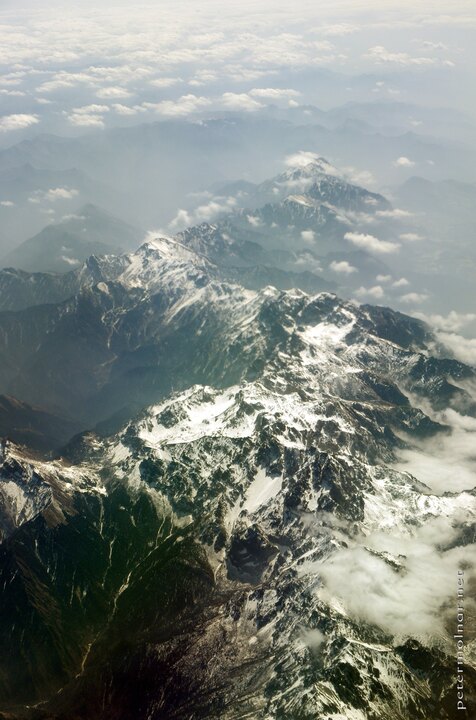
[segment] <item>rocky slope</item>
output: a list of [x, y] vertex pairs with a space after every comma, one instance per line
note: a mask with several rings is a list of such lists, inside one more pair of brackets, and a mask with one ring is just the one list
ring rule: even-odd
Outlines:
[[[457, 568], [466, 568], [468, 615], [474, 609], [472, 560], [476, 507], [475, 489], [452, 478], [443, 488], [420, 481], [418, 467], [447, 442], [459, 458], [463, 432], [474, 432], [474, 369], [450, 358], [424, 323], [384, 308], [354, 305], [326, 292], [312, 297], [301, 291], [249, 290], [224, 282], [216, 265], [174, 239], [162, 238], [141, 247], [115, 279], [90, 285], [66, 303], [0, 316], [0, 338], [11, 363], [2, 376], [31, 396], [42, 392], [71, 409], [85, 397], [96, 418], [133, 401], [146, 408], [108, 437], [87, 432], [74, 438], [54, 461], [38, 461], [14, 445], [1, 468], [2, 515], [0, 705], [5, 718], [143, 718], [274, 719], [421, 720], [464, 717], [456, 711], [453, 634]], [[465, 675], [467, 706], [475, 701], [476, 669], [473, 638], [468, 635]], [[34, 380], [46, 366], [50, 373], [39, 390]], [[421, 461], [404, 466], [410, 452]]]

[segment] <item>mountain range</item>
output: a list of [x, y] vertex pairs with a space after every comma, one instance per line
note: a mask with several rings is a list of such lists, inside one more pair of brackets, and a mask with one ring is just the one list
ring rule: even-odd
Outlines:
[[[381, 228], [381, 242], [394, 243], [398, 230], [386, 219], [393, 209], [388, 200], [345, 179], [322, 159], [302, 168], [294, 168], [260, 186], [241, 186], [254, 200], [174, 235], [153, 234], [133, 252], [92, 256], [74, 271], [56, 273], [3, 269], [0, 278], [0, 426], [12, 438], [0, 465], [0, 717], [6, 720], [160, 720], [167, 719], [348, 720], [451, 720], [471, 715], [456, 710], [454, 636], [457, 567], [464, 567], [468, 614], [475, 606], [473, 564], [476, 494], [470, 479], [475, 460], [468, 448], [474, 432], [476, 367], [460, 362], [427, 323], [387, 307], [362, 304], [329, 291], [331, 262], [355, 262], [355, 275], [388, 266], [345, 237], [363, 213]], [[476, 701], [476, 668], [469, 636], [464, 686], [468, 707]]]
[[92, 255], [119, 254], [136, 248], [144, 236], [144, 232], [129, 225], [91, 204], [87, 204], [60, 222], [48, 225], [38, 234], [22, 243], [0, 259], [1, 266], [33, 272], [66, 272], [81, 265]]
[[[389, 617], [354, 603], [345, 580], [346, 565], [357, 563], [356, 587], [386, 579], [402, 589], [417, 571], [404, 550], [410, 540], [427, 549], [435, 566], [470, 550], [476, 502], [473, 489], [447, 487], [443, 494], [397, 466], [400, 454], [412, 449], [424, 455], [424, 443], [452, 432], [440, 414], [447, 411], [475, 418], [476, 406], [470, 393], [476, 370], [448, 357], [426, 324], [389, 309], [351, 304], [325, 292], [312, 297], [299, 290], [248, 290], [220, 281], [209, 261], [173, 240], [161, 239], [143, 245], [114, 282], [102, 282], [60, 308], [35, 310], [37, 336], [9, 328], [9, 346], [14, 357], [15, 337], [29, 337], [16, 346], [30, 359], [22, 377], [35, 378], [35, 363], [48, 364], [53, 382], [44, 379], [41, 393], [65, 407], [78, 409], [78, 387], [95, 417], [133, 399], [145, 408], [110, 434], [87, 431], [70, 440], [56, 459], [36, 459], [15, 444], [2, 467], [2, 655], [1, 690], [4, 718], [178, 718], [301, 717], [400, 718], [457, 717], [452, 704], [453, 648], [444, 628], [451, 622], [451, 607], [427, 606], [417, 586], [414, 602], [422, 605], [413, 621], [404, 607]], [[467, 695], [474, 698], [476, 672], [467, 667]], [[393, 599], [377, 587], [369, 595], [386, 606]], [[71, 376], [73, 345], [65, 344], [69, 333], [75, 338], [76, 363]], [[455, 531], [443, 530], [442, 517]], [[439, 527], [437, 541], [429, 532]]]

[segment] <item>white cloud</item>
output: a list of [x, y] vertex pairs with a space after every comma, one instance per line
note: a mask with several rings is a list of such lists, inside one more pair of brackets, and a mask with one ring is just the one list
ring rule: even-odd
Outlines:
[[286, 166], [292, 168], [303, 168], [310, 164], [315, 162], [319, 160], [319, 154], [309, 151], [299, 151], [299, 152], [286, 156], [284, 161]]
[[210, 105], [212, 101], [208, 98], [191, 94], [182, 96], [177, 100], [165, 100], [158, 103], [143, 103], [143, 107], [153, 110], [158, 114], [170, 117], [184, 117], [194, 113]]
[[428, 295], [424, 293], [411, 292], [401, 296], [400, 300], [405, 303], [416, 303], [418, 304], [423, 302], [428, 299]]
[[[476, 366], [476, 338], [469, 339], [455, 333], [445, 332], [438, 332], [437, 337], [443, 345], [445, 345], [451, 352], [456, 359], [470, 365]], [[472, 448], [476, 447], [474, 444]]]
[[131, 107], [121, 104], [116, 103], [112, 105], [112, 109], [118, 114], [124, 116], [132, 116], [136, 115], [140, 110], [136, 107]]
[[42, 190], [35, 191], [34, 195], [27, 199], [29, 203], [36, 204], [40, 204], [42, 200], [49, 202], [55, 202], [59, 200], [69, 200], [79, 195], [78, 190], [74, 188], [62, 187], [55, 188], [51, 188], [46, 191], [40, 191]]
[[76, 87], [79, 85], [94, 85], [95, 79], [92, 75], [86, 72], [70, 72], [62, 70], [54, 74], [52, 79], [45, 82], [36, 88], [39, 93], [48, 93]]
[[68, 116], [68, 121], [73, 125], [81, 127], [91, 127], [104, 128], [105, 124], [102, 115], [90, 114], [83, 113], [77, 114], [74, 113]]
[[183, 209], [179, 210], [176, 216], [169, 225], [170, 231], [179, 231], [192, 226], [205, 222], [210, 222], [222, 214], [231, 212], [236, 207], [236, 199], [232, 196], [225, 197], [217, 196], [208, 202], [199, 206], [190, 212]]
[[110, 87], [101, 88], [96, 92], [96, 96], [103, 99], [122, 99], [127, 98], [131, 96], [131, 92], [125, 88], [117, 86], [112, 86]]
[[356, 297], [361, 298], [368, 297], [376, 299], [381, 299], [384, 297], [385, 293], [383, 289], [379, 284], [370, 288], [366, 288], [362, 286], [355, 291], [354, 294]]
[[348, 275], [353, 274], [351, 273], [357, 272], [357, 268], [353, 267], [348, 261], [332, 261], [329, 267], [333, 271], [337, 273]]
[[248, 214], [246, 217], [250, 225], [254, 227], [259, 227], [263, 224], [260, 218], [256, 216]]
[[409, 285], [410, 284], [408, 280], [406, 278], [402, 277], [392, 283], [392, 287], [396, 288], [405, 287]]
[[250, 96], [273, 100], [285, 99], [290, 98], [298, 97], [301, 93], [297, 91], [292, 89], [272, 88], [253, 88], [249, 93]]
[[11, 207], [15, 206], [15, 203], [9, 200], [2, 200], [4, 201], [0, 201], [0, 206], [5, 207]]
[[390, 210], [380, 210], [375, 213], [379, 217], [396, 219], [400, 219], [410, 217], [414, 214], [410, 212], [399, 208], [395, 208]]
[[303, 628], [300, 634], [300, 638], [306, 647], [307, 647], [313, 652], [317, 652], [326, 640], [326, 636], [317, 628]]
[[107, 105], [92, 104], [84, 106], [73, 108], [72, 113], [76, 115], [76, 114], [80, 115], [83, 114], [87, 115], [94, 114], [100, 114], [104, 113], [109, 112], [110, 109]]
[[[366, 187], [370, 187], [376, 185], [376, 180], [374, 176], [370, 171], [366, 170], [359, 170], [351, 166], [342, 167], [342, 171], [350, 182], [359, 185]], [[366, 204], [372, 204], [373, 198], [367, 198], [365, 201]]]
[[434, 326], [436, 329], [448, 332], [456, 332], [476, 320], [476, 313], [461, 313], [451, 310], [447, 316], [443, 316], [438, 314], [433, 314], [429, 315], [419, 312], [413, 314], [417, 317]]
[[391, 64], [403, 66], [411, 65], [424, 66], [430, 66], [438, 63], [438, 59], [425, 56], [419, 57], [413, 57], [404, 52], [392, 52], [387, 50], [384, 46], [379, 45], [373, 47], [368, 50], [364, 57], [372, 60], [379, 64]]
[[381, 282], [386, 283], [391, 281], [392, 277], [391, 275], [386, 275], [380, 274], [376, 276], [376, 278], [377, 282]]
[[69, 265], [74, 266], [81, 264], [81, 261], [75, 258], [71, 258], [64, 255], [63, 255], [59, 257], [62, 261]]
[[387, 241], [380, 240], [373, 235], [353, 232], [347, 232], [344, 237], [357, 247], [382, 254], [387, 254], [397, 252], [400, 246], [399, 244]]
[[[474, 451], [476, 439], [476, 419], [468, 415], [463, 415], [451, 408], [435, 412], [428, 402], [423, 401], [420, 397], [413, 396], [407, 392], [414, 407], [418, 407], [435, 422], [451, 429], [451, 432], [442, 432], [423, 440], [413, 436], [407, 440], [412, 444], [398, 452], [397, 470], [409, 472], [426, 485], [436, 494], [442, 494], [446, 492], [459, 492], [473, 489], [476, 484], [476, 457]], [[475, 389], [469, 388], [470, 393]]]
[[217, 73], [213, 71], [203, 69], [197, 71], [195, 75], [188, 83], [191, 86], [198, 87], [212, 83], [217, 82], [219, 78]]
[[426, 48], [432, 50], [442, 50], [446, 51], [450, 49], [448, 46], [441, 42], [436, 42], [425, 40], [421, 43], [424, 48]]
[[54, 202], [58, 200], [67, 199], [71, 199], [79, 194], [78, 190], [73, 188], [60, 187], [49, 189], [44, 195], [47, 200]]
[[[429, 517], [423, 527], [414, 529], [411, 537], [398, 527], [390, 533], [378, 532], [351, 540], [347, 537], [347, 547], [339, 549], [328, 559], [316, 562], [310, 562], [300, 570], [301, 574], [318, 573], [324, 583], [316, 591], [322, 600], [333, 603], [339, 598], [348, 614], [378, 627], [397, 638], [415, 637], [438, 642], [441, 636], [447, 633], [445, 626], [446, 620], [454, 620], [452, 611], [444, 610], [445, 606], [454, 608], [455, 568], [475, 552], [476, 546], [441, 548], [439, 542], [449, 545], [456, 535], [449, 519]], [[458, 523], [464, 522], [464, 516], [453, 511]], [[386, 561], [392, 559], [396, 566]], [[467, 570], [468, 576], [473, 574], [471, 570]]]
[[322, 267], [318, 259], [310, 252], [304, 251], [305, 252], [300, 252], [295, 264], [298, 267], [302, 267], [306, 270], [309, 270], [315, 272], [322, 272]]
[[27, 128], [38, 123], [39, 119], [37, 115], [31, 114], [12, 114], [0, 117], [0, 132], [5, 132], [23, 129]]
[[156, 78], [149, 80], [149, 84], [155, 87], [162, 88], [168, 88], [180, 83], [184, 81], [179, 77], [176, 78], [172, 77], [162, 77], [160, 78]]
[[315, 235], [314, 231], [310, 230], [303, 230], [301, 233], [301, 238], [302, 238], [304, 242], [312, 244], [313, 243], [315, 239]]
[[410, 159], [409, 158], [404, 156], [400, 156], [396, 161], [394, 161], [393, 165], [397, 167], [413, 167], [416, 163]]
[[22, 91], [16, 90], [0, 89], [0, 94], [5, 96], [14, 97], [25, 97], [26, 93]]
[[225, 92], [221, 98], [221, 102], [226, 109], [233, 110], [252, 111], [260, 109], [264, 106], [246, 93], [241, 93]]

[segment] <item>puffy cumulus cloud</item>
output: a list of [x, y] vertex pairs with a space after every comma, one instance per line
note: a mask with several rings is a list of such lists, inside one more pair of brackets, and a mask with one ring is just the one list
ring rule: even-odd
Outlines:
[[319, 156], [317, 153], [309, 151], [299, 151], [299, 152], [291, 154], [285, 157], [285, 165], [290, 168], [303, 168], [310, 164], [315, 162], [319, 160]]
[[36, 90], [41, 93], [53, 93], [59, 90], [61, 91], [66, 89], [75, 88], [81, 85], [85, 85], [87, 86], [94, 85], [96, 81], [94, 77], [87, 72], [78, 72], [58, 71], [60, 72], [54, 73], [52, 79], [46, 81], [39, 85]]
[[78, 189], [63, 187], [59, 187], [50, 189], [44, 193], [45, 199], [49, 201], [54, 202], [58, 200], [71, 199], [79, 195]]
[[411, 217], [413, 213], [399, 208], [395, 208], [390, 210], [380, 210], [376, 211], [376, 215], [381, 218], [400, 219]]
[[212, 198], [209, 202], [200, 205], [193, 210], [188, 211], [183, 209], [179, 210], [176, 216], [169, 225], [169, 229], [174, 232], [183, 230], [186, 228], [205, 222], [210, 222], [222, 215], [230, 212], [236, 207], [236, 199], [232, 196], [225, 197], [217, 196]]
[[123, 99], [127, 98], [131, 96], [131, 92], [125, 88], [118, 86], [111, 86], [109, 87], [100, 88], [96, 93], [96, 97], [104, 99]]
[[263, 104], [259, 102], [248, 94], [246, 93], [241, 93], [225, 92], [221, 98], [221, 103], [225, 109], [240, 111], [254, 111], [262, 108]]
[[246, 217], [249, 224], [253, 227], [259, 227], [263, 225], [263, 223], [261, 219], [257, 216], [250, 214], [246, 215]]
[[409, 232], [407, 233], [403, 233], [399, 235], [399, 237], [402, 241], [407, 242], [413, 242], [420, 241], [425, 239], [425, 237], [417, 233], [413, 232]]
[[428, 294], [424, 293], [411, 292], [401, 296], [400, 300], [405, 303], [412, 304], [410, 303], [418, 304], [422, 303], [428, 299]]
[[30, 203], [37, 204], [41, 203], [41, 201], [54, 202], [61, 200], [69, 200], [79, 195], [79, 191], [75, 188], [61, 187], [51, 188], [46, 191], [37, 190], [28, 200]]
[[415, 162], [405, 156], [400, 156], [400, 157], [396, 159], [392, 164], [396, 167], [410, 168], [415, 166]]
[[386, 274], [378, 274], [376, 277], [377, 282], [383, 283], [387, 283], [391, 281], [392, 280], [392, 276], [390, 274], [384, 275]]
[[72, 113], [80, 115], [99, 114], [109, 112], [110, 109], [108, 105], [91, 104], [89, 105], [73, 108]]
[[349, 275], [353, 273], [357, 272], [357, 268], [353, 266], [347, 261], [332, 261], [329, 266], [331, 270], [337, 273], [345, 275]]
[[303, 230], [301, 233], [301, 237], [303, 241], [310, 244], [314, 243], [315, 238], [315, 234], [314, 231], [310, 230]]
[[476, 313], [460, 313], [453, 310], [445, 316], [438, 314], [427, 314], [419, 312], [414, 313], [415, 316], [433, 326], [438, 330], [441, 330], [449, 333], [458, 331], [476, 320]]
[[158, 103], [152, 103], [146, 102], [141, 105], [145, 108], [151, 110], [160, 115], [171, 117], [185, 117], [205, 108], [211, 104], [211, 100], [207, 97], [197, 96], [193, 94], [188, 94], [182, 96], [176, 100], [165, 100]]
[[406, 287], [410, 284], [408, 280], [403, 277], [397, 280], [396, 280], [392, 283], [392, 287], [397, 288]]
[[118, 103], [114, 103], [111, 107], [118, 115], [125, 116], [133, 116], [138, 114], [141, 110], [144, 111], [144, 109], [136, 106], [132, 107], [122, 104]]
[[469, 365], [476, 366], [476, 338], [471, 338], [469, 339], [455, 333], [447, 332], [438, 332], [437, 337], [440, 342], [450, 350], [453, 357]]
[[392, 52], [387, 50], [384, 46], [379, 45], [373, 47], [368, 50], [364, 57], [373, 61], [379, 64], [390, 64], [404, 66], [412, 65], [421, 66], [431, 66], [439, 63], [438, 58], [424, 56], [414, 57], [405, 52]]
[[161, 77], [159, 78], [154, 78], [149, 80], [149, 84], [155, 87], [162, 88], [166, 89], [175, 85], [183, 82], [182, 78], [178, 77]]
[[105, 124], [102, 115], [82, 113], [73, 113], [68, 116], [68, 120], [72, 125], [81, 127], [104, 128]]
[[344, 237], [357, 247], [373, 252], [381, 254], [396, 253], [401, 246], [397, 243], [392, 243], [394, 242], [380, 240], [373, 235], [354, 232], [347, 232]]
[[379, 285], [368, 288], [362, 286], [355, 290], [354, 295], [360, 299], [365, 298], [382, 299], [385, 295], [384, 289]]
[[303, 268], [308, 271], [317, 272], [322, 272], [322, 267], [319, 260], [309, 251], [303, 251], [305, 252], [300, 252], [298, 257], [295, 262], [296, 268]]
[[[89, 13], [83, 3], [70, 3], [59, 14], [54, 4], [40, 13], [28, 13], [20, 8], [18, 15], [4, 14], [0, 37], [0, 61], [5, 70], [1, 82], [3, 87], [19, 87], [37, 74], [42, 75], [36, 85], [45, 96], [55, 92], [58, 103], [79, 90], [82, 98], [88, 90], [93, 97], [120, 101], [132, 92], [142, 101], [157, 99], [149, 94], [152, 89], [167, 90], [182, 82], [197, 86], [220, 82], [220, 91], [237, 89], [230, 83], [240, 83], [238, 95], [244, 95], [241, 100], [228, 101], [253, 107], [249, 100], [272, 102], [279, 100], [294, 103], [294, 94], [285, 94], [284, 79], [304, 69], [328, 66], [353, 70], [357, 61], [359, 71], [368, 69], [369, 59], [356, 58], [357, 47], [351, 35], [365, 28], [371, 33], [380, 32], [383, 24], [357, 18], [349, 0], [343, 4], [303, 2], [297, 14], [294, 6], [269, 1], [257, 3], [246, 0], [238, 9], [232, 4], [218, 6], [217, 1], [201, 4], [200, 13], [189, 12], [170, 0], [159, 3], [146, 2], [138, 13], [125, 3], [98, 5]], [[441, 55], [441, 49], [427, 48], [420, 58], [404, 52], [394, 53], [371, 39], [363, 47], [370, 47], [370, 62], [395, 63], [399, 66], [433, 62], [432, 52]], [[409, 22], [417, 13], [407, 5], [400, 13], [398, 23]], [[254, 84], [258, 80], [263, 94], [245, 93], [241, 83]], [[357, 9], [357, 15], [367, 12], [363, 6]], [[428, 24], [434, 13], [428, 12]], [[172, 95], [164, 95], [164, 99], [171, 100]], [[211, 95], [204, 91], [196, 94]]]
[[0, 118], [0, 132], [5, 132], [24, 129], [36, 124], [39, 122], [38, 116], [34, 114], [24, 114], [13, 114], [2, 116]]
[[301, 93], [293, 89], [273, 88], [255, 88], [249, 91], [249, 95], [254, 97], [263, 98], [269, 100], [278, 100], [299, 97]]

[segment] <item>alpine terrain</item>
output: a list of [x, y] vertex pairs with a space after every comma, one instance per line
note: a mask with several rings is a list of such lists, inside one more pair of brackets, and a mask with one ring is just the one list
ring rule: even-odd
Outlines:
[[[1, 390], [75, 420], [84, 430], [62, 445], [59, 434], [52, 453], [27, 448], [25, 437], [7, 447], [0, 471], [1, 524], [0, 673], [1, 717], [43, 719], [140, 718], [418, 720], [471, 716], [457, 711], [454, 696], [455, 577], [459, 565], [465, 571], [468, 614], [474, 607], [474, 579], [467, 559], [474, 546], [476, 495], [467, 477], [453, 476], [445, 485], [419, 476], [418, 466], [453, 443], [456, 454], [464, 432], [474, 431], [476, 369], [455, 360], [425, 323], [384, 307], [357, 304], [327, 292], [308, 294], [301, 289], [245, 288], [229, 262], [218, 263], [217, 230], [150, 239], [129, 256], [94, 258], [72, 276], [34, 276], [37, 298], [30, 307], [0, 312]], [[466, 701], [475, 700], [476, 668], [469, 636], [465, 669]], [[65, 300], [46, 296], [57, 292], [63, 277]]]

